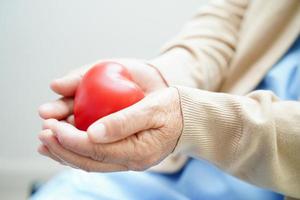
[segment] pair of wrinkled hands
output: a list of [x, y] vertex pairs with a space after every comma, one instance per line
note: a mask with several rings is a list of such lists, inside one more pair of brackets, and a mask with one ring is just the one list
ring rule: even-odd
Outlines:
[[141, 61], [132, 59], [121, 59], [116, 61], [124, 65], [131, 74], [133, 79], [142, 89], [146, 95], [144, 99], [129, 107], [100, 119], [90, 126], [86, 132], [79, 130], [74, 126], [73, 105], [73, 98], [77, 87], [83, 75], [89, 68], [88, 66], [78, 69], [61, 78], [53, 80], [51, 84], [51, 89], [62, 97], [58, 100], [41, 105], [39, 109], [40, 116], [44, 119], [42, 130], [39, 135], [39, 138], [42, 143], [38, 149], [39, 153], [52, 159], [62, 164], [81, 169], [90, 172], [103, 172], [124, 171], [129, 170], [140, 171], [145, 170], [157, 164], [169, 155], [174, 149], [181, 134], [183, 124], [178, 92], [176, 88], [168, 87], [158, 71], [153, 67]]

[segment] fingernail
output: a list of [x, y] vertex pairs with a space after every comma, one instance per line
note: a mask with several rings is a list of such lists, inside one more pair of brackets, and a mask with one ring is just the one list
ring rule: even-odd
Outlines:
[[101, 142], [105, 136], [106, 132], [106, 128], [105, 128], [104, 124], [100, 123], [96, 124], [95, 124], [89, 127], [87, 131], [89, 135], [94, 142]]

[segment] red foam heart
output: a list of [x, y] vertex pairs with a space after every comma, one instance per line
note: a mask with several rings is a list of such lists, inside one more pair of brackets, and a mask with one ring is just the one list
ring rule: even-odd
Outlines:
[[75, 126], [79, 129], [85, 131], [95, 121], [105, 116], [127, 107], [137, 102], [143, 98], [144, 94], [140, 87], [133, 81], [129, 72], [123, 65], [113, 62], [102, 62], [93, 66], [83, 77], [76, 91], [74, 102], [74, 108]]

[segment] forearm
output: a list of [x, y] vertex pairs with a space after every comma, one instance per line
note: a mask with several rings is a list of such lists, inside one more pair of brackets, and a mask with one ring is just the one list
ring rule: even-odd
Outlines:
[[179, 92], [181, 96], [181, 103], [184, 119], [184, 129], [175, 152], [182, 152], [189, 155], [208, 160], [224, 170], [244, 180], [262, 187], [266, 187], [293, 197], [300, 197], [299, 189], [300, 187], [300, 161], [299, 157], [300, 147], [300, 102], [293, 102], [281, 101], [269, 92], [255, 92], [251, 93], [247, 96], [238, 96], [220, 93], [215, 93], [199, 90], [179, 87]]
[[159, 69], [167, 81], [172, 84], [199, 88], [212, 91], [217, 91], [228, 71], [229, 62], [234, 55], [238, 41], [241, 24], [248, 5], [248, 0], [241, 1], [231, 0], [225, 0], [221, 1], [212, 1], [201, 9], [186, 25], [176, 37], [163, 47], [161, 55], [151, 61], [150, 62]]

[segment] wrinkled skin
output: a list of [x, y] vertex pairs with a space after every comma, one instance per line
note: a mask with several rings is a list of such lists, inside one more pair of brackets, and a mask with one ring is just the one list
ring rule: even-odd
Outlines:
[[42, 143], [38, 150], [41, 154], [49, 157], [57, 161], [62, 164], [92, 172], [106, 172], [132, 170], [139, 171], [144, 170], [158, 163], [170, 154], [174, 149], [181, 134], [182, 126], [182, 117], [180, 107], [179, 97], [177, 89], [168, 87], [156, 69], [145, 64], [141, 61], [126, 59], [114, 60], [124, 65], [131, 74], [133, 79], [142, 89], [146, 95], [144, 99], [129, 107], [100, 119], [90, 126], [86, 132], [79, 130], [74, 127], [73, 108], [73, 96], [82, 76], [90, 67], [82, 67], [59, 79], [54, 80], [51, 84], [52, 90], [63, 96], [59, 100], [42, 105], [39, 109], [40, 116], [44, 119], [43, 128], [39, 136]]

